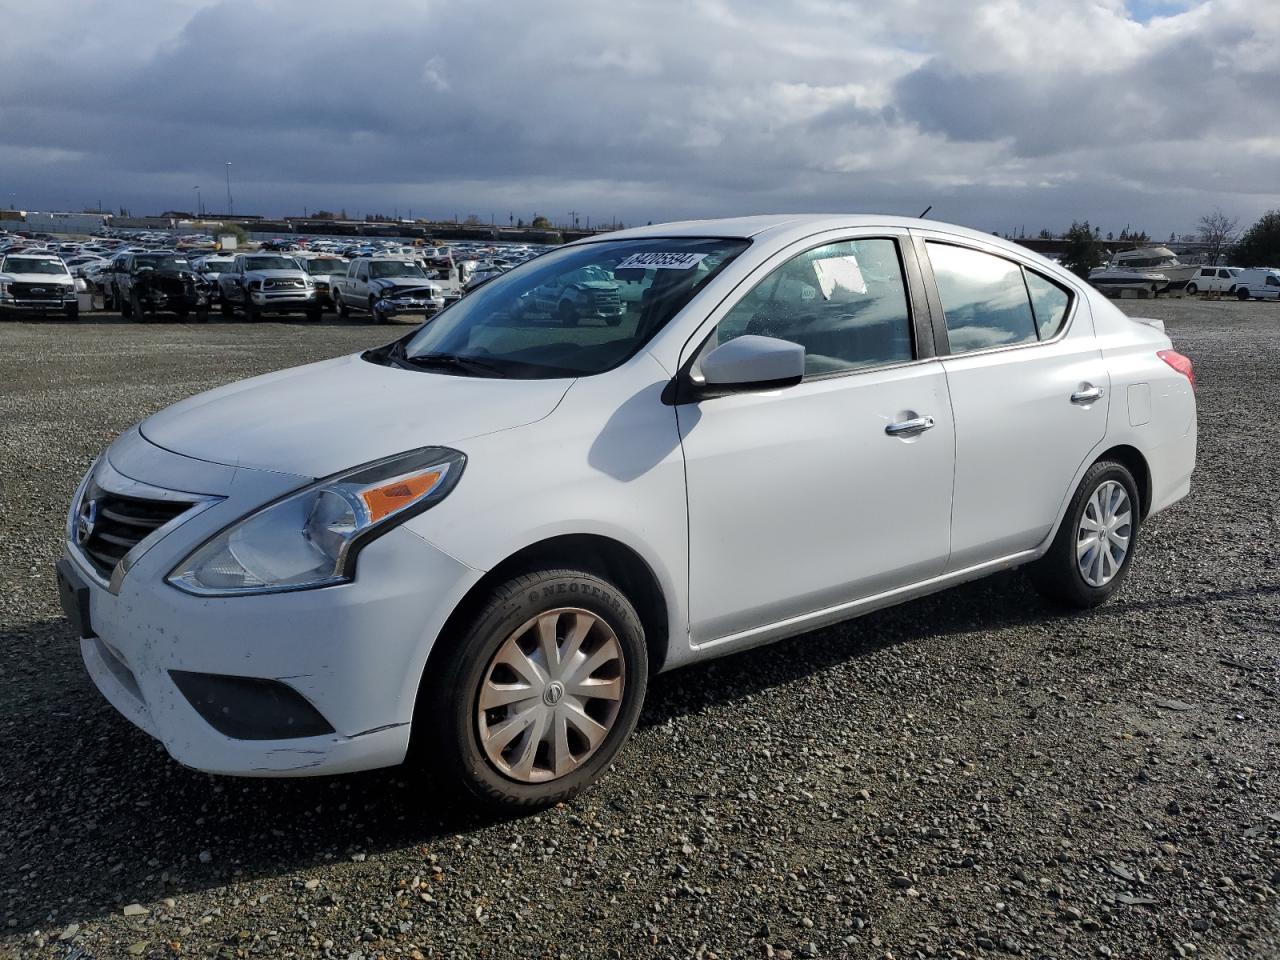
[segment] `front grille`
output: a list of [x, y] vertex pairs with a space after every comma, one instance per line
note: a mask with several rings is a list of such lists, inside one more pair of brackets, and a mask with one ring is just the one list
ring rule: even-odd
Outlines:
[[[124, 496], [100, 490], [90, 490], [85, 493], [92, 506], [87, 512], [82, 504], [77, 525], [77, 541], [86, 558], [100, 575], [108, 579], [117, 563], [138, 543], [155, 530], [192, 507], [191, 502], [142, 499]], [[86, 511], [92, 520], [89, 535], [82, 542], [78, 531], [84, 529]]]
[[264, 282], [264, 288], [269, 289], [287, 289], [302, 288], [305, 286], [304, 281], [295, 279], [269, 279]]
[[594, 306], [596, 310], [605, 311], [616, 311], [621, 309], [621, 300], [620, 293], [615, 290], [592, 290]]
[[15, 281], [10, 284], [10, 289], [13, 296], [18, 299], [37, 300], [45, 299], [52, 300], [61, 300], [64, 292], [64, 287], [53, 283], [41, 284]]

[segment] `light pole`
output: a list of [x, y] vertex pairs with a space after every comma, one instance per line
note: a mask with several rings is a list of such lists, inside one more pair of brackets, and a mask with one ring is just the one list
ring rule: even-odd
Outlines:
[[199, 184], [193, 187], [196, 194], [197, 202], [197, 209], [196, 207], [197, 216], [203, 217], [203, 210]]
[[231, 217], [233, 213], [233, 205], [230, 180], [231, 167], [232, 165], [230, 161], [225, 163], [226, 185], [228, 216]]

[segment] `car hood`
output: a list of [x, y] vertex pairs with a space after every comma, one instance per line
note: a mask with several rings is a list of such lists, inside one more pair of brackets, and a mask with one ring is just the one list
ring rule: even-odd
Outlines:
[[572, 384], [571, 380], [512, 380], [467, 377], [381, 366], [353, 355], [268, 374], [218, 388], [177, 403], [140, 424], [141, 433], [152, 443], [174, 452], [215, 463], [319, 477], [418, 447], [456, 444], [473, 437], [536, 422], [551, 413]]
[[246, 270], [245, 275], [247, 278], [258, 279], [289, 279], [296, 280], [305, 279], [306, 274], [300, 270], [282, 269], [272, 269], [270, 270]]
[[5, 272], [0, 274], [0, 278], [7, 282], [16, 282], [38, 284], [42, 283], [49, 286], [73, 284], [73, 277], [66, 275], [58, 275], [18, 272]]

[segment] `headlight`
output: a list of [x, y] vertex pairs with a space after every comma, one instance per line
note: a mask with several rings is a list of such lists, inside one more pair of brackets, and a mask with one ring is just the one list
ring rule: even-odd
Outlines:
[[354, 574], [355, 556], [366, 543], [443, 499], [456, 484], [465, 465], [465, 454], [448, 448], [428, 447], [361, 466], [318, 482], [262, 508], [217, 534], [178, 565], [166, 579], [174, 586], [196, 595], [231, 595], [311, 588], [349, 581]]

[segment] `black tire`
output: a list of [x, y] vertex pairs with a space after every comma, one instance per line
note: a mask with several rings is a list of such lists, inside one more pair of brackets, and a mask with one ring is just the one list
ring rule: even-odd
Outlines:
[[1198, 291], [1198, 286], [1193, 282], [1188, 282], [1184, 289], [1186, 294], [1190, 296], [1195, 296]]
[[122, 297], [119, 292], [118, 288], [116, 288], [115, 299], [119, 306], [120, 313], [123, 318], [129, 319], [134, 316], [133, 309], [132, 298], [127, 299]]
[[1235, 292], [1237, 299], [1241, 301], [1246, 301], [1250, 299], [1250, 293], [1248, 287], [1238, 287]]
[[336, 290], [333, 295], [334, 308], [339, 317], [345, 319], [349, 317], [349, 312], [345, 304], [340, 297]]
[[133, 317], [139, 320], [145, 320], [150, 318], [148, 312], [143, 308], [141, 300], [135, 291], [131, 291], [129, 301], [129, 312], [128, 316]]
[[579, 321], [578, 315], [572, 304], [567, 301], [563, 301], [557, 306], [556, 319], [559, 325], [565, 327], [574, 327], [578, 325]]
[[[1139, 531], [1142, 506], [1137, 485], [1132, 474], [1126, 466], [1116, 461], [1100, 460], [1086, 472], [1070, 502], [1061, 525], [1048, 552], [1027, 569], [1034, 585], [1045, 598], [1061, 605], [1078, 609], [1092, 608], [1108, 600], [1123, 584], [1139, 544]], [[1104, 585], [1094, 586], [1086, 582], [1077, 562], [1077, 545], [1080, 526], [1090, 499], [1100, 486], [1109, 481], [1115, 481], [1122, 485], [1129, 498], [1132, 519], [1129, 528], [1127, 551], [1115, 575]]]
[[64, 307], [64, 315], [68, 320], [75, 321], [79, 319], [79, 305], [78, 302]]
[[[570, 569], [544, 569], [517, 576], [496, 588], [487, 601], [453, 636], [442, 637], [440, 650], [434, 653], [421, 682], [415, 715], [410, 763], [429, 776], [433, 784], [457, 785], [466, 796], [505, 811], [528, 811], [566, 801], [599, 778], [633, 731], [643, 703], [648, 677], [648, 658], [643, 628], [632, 603], [619, 588], [596, 574]], [[624, 682], [621, 701], [611, 727], [596, 750], [565, 776], [539, 783], [521, 782], [503, 774], [488, 758], [480, 742], [476, 705], [481, 687], [496, 652], [517, 629], [541, 613], [565, 607], [588, 611], [612, 628], [621, 650]]]
[[228, 318], [232, 317], [234, 312], [234, 306], [225, 298], [220, 301], [219, 308], [221, 316]]
[[252, 322], [257, 322], [260, 318], [259, 311], [253, 303], [249, 293], [245, 290], [242, 306], [245, 321]]
[[323, 317], [323, 308], [318, 306], [307, 309], [306, 314], [307, 319], [312, 322], [319, 323]]
[[177, 319], [184, 321], [190, 316], [190, 308], [184, 305], [179, 307], [174, 310], [174, 313]]
[[210, 319], [210, 308], [207, 304], [196, 308], [195, 315], [195, 321], [199, 323], [208, 323]]
[[389, 318], [380, 312], [376, 306], [376, 299], [371, 295], [368, 302], [369, 312], [374, 322], [378, 324], [385, 324], [389, 322]]

